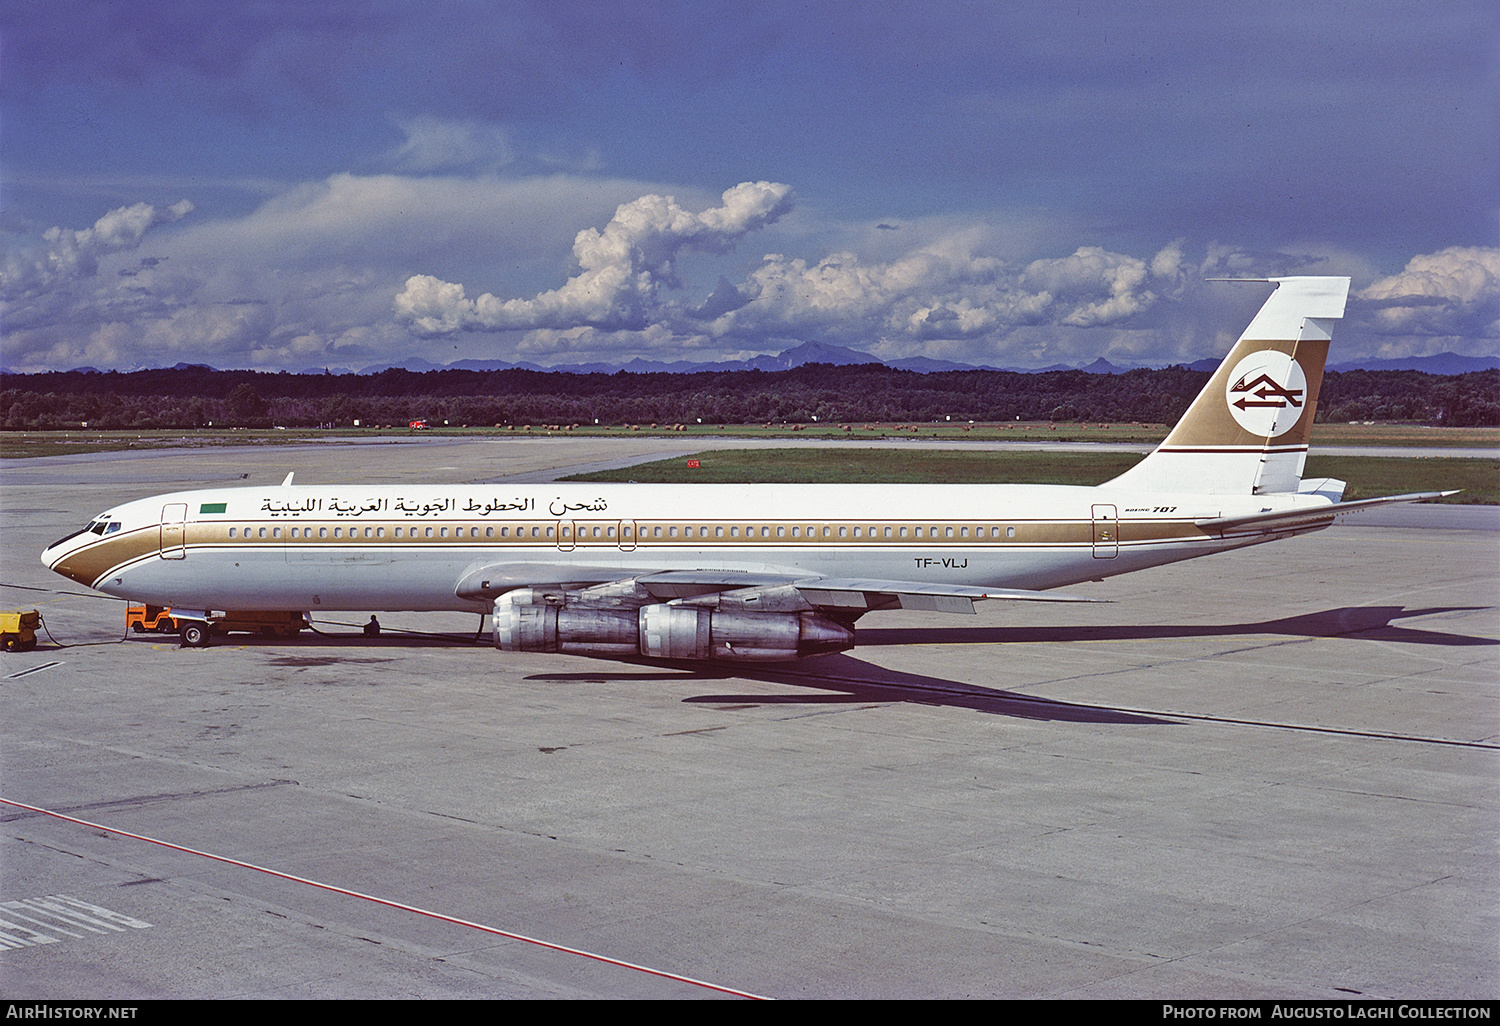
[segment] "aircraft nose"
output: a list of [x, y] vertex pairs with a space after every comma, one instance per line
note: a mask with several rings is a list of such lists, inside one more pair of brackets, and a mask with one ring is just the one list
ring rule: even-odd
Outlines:
[[73, 558], [76, 551], [85, 546], [87, 539], [79, 538], [86, 532], [79, 532], [58, 540], [46, 547], [40, 554], [40, 562], [50, 570], [77, 582], [87, 585], [91, 584], [93, 576], [102, 571], [105, 567], [93, 565], [99, 560], [88, 558], [87, 553], [78, 558]]
[[40, 562], [50, 570], [56, 561], [65, 552], [67, 539], [63, 539], [47, 545], [40, 554]]

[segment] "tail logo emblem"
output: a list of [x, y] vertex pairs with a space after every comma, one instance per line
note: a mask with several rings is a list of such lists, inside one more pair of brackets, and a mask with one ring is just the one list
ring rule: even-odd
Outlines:
[[1230, 413], [1241, 427], [1254, 434], [1267, 437], [1276, 437], [1290, 430], [1301, 418], [1306, 396], [1306, 378], [1299, 364], [1287, 354], [1271, 350], [1262, 350], [1243, 358], [1231, 371], [1225, 399]]

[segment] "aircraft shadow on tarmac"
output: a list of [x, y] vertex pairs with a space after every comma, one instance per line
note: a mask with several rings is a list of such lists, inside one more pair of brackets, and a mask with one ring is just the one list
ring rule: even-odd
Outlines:
[[[842, 653], [789, 664], [707, 667], [697, 664], [614, 672], [532, 674], [527, 680], [565, 682], [670, 682], [751, 679], [798, 688], [787, 694], [708, 694], [689, 697], [684, 702], [729, 706], [911, 703], [960, 708], [1030, 720], [1134, 724], [1169, 724], [1175, 720], [1105, 706], [1063, 702], [876, 666]], [[1198, 637], [1281, 636], [1296, 638], [1333, 638], [1443, 645], [1500, 645], [1500, 640], [1403, 627], [1391, 621], [1435, 614], [1476, 611], [1489, 607], [1438, 607], [1409, 610], [1400, 606], [1364, 606], [1339, 608], [1268, 621], [1237, 624], [1216, 624], [1032, 627], [879, 628], [859, 631], [861, 646], [927, 644], [1003, 644], [1149, 640]]]
[[880, 645], [945, 644], [1002, 644], [1152, 640], [1200, 637], [1204, 638], [1264, 635], [1297, 638], [1330, 638], [1448, 646], [1500, 646], [1500, 640], [1403, 626], [1392, 621], [1433, 615], [1481, 611], [1489, 606], [1408, 608], [1401, 606], [1358, 606], [1337, 608], [1273, 620], [1231, 624], [1198, 623], [1188, 624], [1080, 625], [1049, 627], [990, 627], [882, 628], [858, 631], [858, 642], [863, 648]]
[[788, 693], [736, 693], [695, 695], [682, 701], [728, 709], [768, 706], [868, 705], [902, 703], [958, 708], [1028, 720], [1129, 724], [1171, 724], [1174, 720], [1103, 706], [1064, 702], [876, 666], [843, 653], [806, 659], [795, 664], [758, 665], [754, 664], [706, 668], [693, 663], [671, 668], [652, 663], [653, 670], [632, 672], [549, 673], [532, 675], [527, 680], [567, 683], [655, 682], [668, 683], [755, 680], [798, 689]]
[[[1064, 702], [952, 680], [882, 668], [847, 654], [833, 654], [789, 664], [670, 664], [638, 660], [622, 661], [618, 669], [533, 674], [525, 679], [560, 683], [699, 682], [754, 680], [795, 689], [782, 694], [744, 693], [694, 695], [683, 701], [724, 707], [777, 705], [884, 704], [899, 702], [961, 708], [1022, 719], [1087, 723], [1168, 724], [1176, 720], [1106, 706]], [[905, 645], [989, 645], [1243, 637], [1328, 638], [1449, 646], [1495, 646], [1500, 640], [1403, 626], [1395, 621], [1427, 616], [1485, 610], [1487, 606], [1451, 607], [1356, 606], [1336, 608], [1273, 620], [1228, 624], [1070, 625], [1066, 626], [870, 628], [857, 632], [861, 647]], [[350, 633], [320, 633], [319, 642], [374, 648], [486, 643], [487, 636], [388, 631], [373, 639]], [[348, 656], [296, 657], [298, 664], [348, 662]], [[284, 645], [286, 640], [246, 637], [246, 644]]]

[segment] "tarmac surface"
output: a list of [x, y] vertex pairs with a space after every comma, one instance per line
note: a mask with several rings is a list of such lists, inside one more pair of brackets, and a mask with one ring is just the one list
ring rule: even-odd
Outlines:
[[[6, 998], [727, 997], [703, 984], [769, 997], [1496, 998], [1500, 991], [1500, 524], [1495, 508], [1418, 506], [1365, 514], [1318, 534], [1071, 588], [1111, 604], [985, 604], [977, 616], [882, 612], [862, 618], [853, 652], [767, 668], [690, 669], [494, 651], [466, 615], [387, 614], [381, 638], [363, 638], [357, 610], [291, 642], [233, 637], [196, 651], [163, 637], [123, 636], [123, 604], [46, 572], [37, 553], [114, 502], [215, 481], [443, 481], [516, 480], [679, 452], [670, 440], [439, 440], [381, 447], [314, 446], [156, 451], [0, 465], [0, 606], [41, 610], [54, 641], [0, 658], [0, 978]], [[518, 935], [631, 964], [536, 945]]]

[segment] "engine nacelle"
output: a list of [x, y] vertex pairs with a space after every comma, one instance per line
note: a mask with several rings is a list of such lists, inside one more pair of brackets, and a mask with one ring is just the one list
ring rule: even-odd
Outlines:
[[758, 613], [683, 605], [661, 604], [641, 607], [639, 614], [640, 654], [660, 659], [747, 661], [784, 661], [853, 648], [854, 630], [816, 612]]
[[669, 660], [787, 661], [814, 655], [847, 650], [854, 645], [854, 630], [816, 611], [754, 612], [687, 604], [657, 603], [637, 607], [580, 598], [578, 593], [541, 593], [530, 588], [504, 593], [495, 600], [493, 626], [495, 647], [505, 651], [556, 652], [610, 657], [641, 656]]
[[635, 608], [586, 603], [567, 603], [565, 595], [550, 593], [540, 594], [531, 589], [521, 589], [500, 595], [495, 602], [493, 616], [494, 647], [501, 650], [596, 655], [610, 657], [639, 655], [637, 612]]

